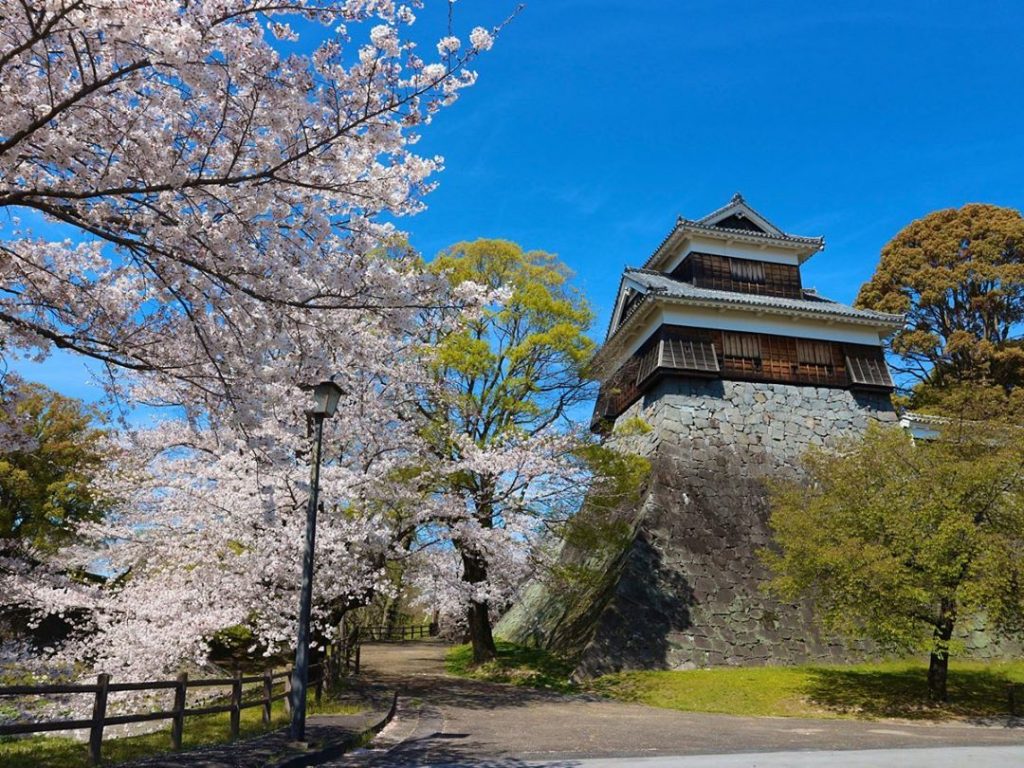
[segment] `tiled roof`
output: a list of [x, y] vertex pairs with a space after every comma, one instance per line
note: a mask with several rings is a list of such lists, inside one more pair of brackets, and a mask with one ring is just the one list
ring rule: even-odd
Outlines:
[[[818, 251], [824, 246], [824, 239], [820, 237], [807, 237], [787, 234], [783, 232], [754, 209], [737, 193], [726, 205], [698, 219], [688, 219], [680, 216], [673, 227], [646, 261], [644, 267], [652, 267], [662, 254], [664, 247], [679, 230], [687, 230], [714, 236], [723, 234], [755, 242], [766, 242], [787, 243], [809, 247]], [[738, 206], [756, 216], [775, 231], [771, 232], [762, 232], [749, 229], [740, 229], [724, 227], [709, 223], [719, 215]]]
[[730, 210], [739, 205], [747, 207], [749, 211], [755, 214], [778, 234], [783, 234], [781, 229], [772, 223], [758, 211], [755, 211], [744, 198], [741, 193], [737, 192], [733, 196], [726, 204], [695, 221], [700, 224], [710, 224], [718, 216]]
[[846, 318], [856, 321], [900, 328], [904, 321], [904, 316], [881, 313], [857, 308], [827, 299], [813, 291], [804, 290], [802, 299], [778, 297], [702, 288], [673, 278], [663, 273], [644, 269], [627, 269], [625, 275], [647, 289], [652, 294], [669, 298], [729, 306], [760, 308], [768, 310]]
[[778, 234], [767, 233], [746, 229], [731, 228], [705, 224], [700, 221], [680, 218], [677, 225], [681, 225], [691, 229], [697, 229], [709, 232], [722, 232], [772, 240], [779, 240], [816, 246], [822, 245], [825, 240], [821, 237], [809, 237], [793, 235], [784, 233]]

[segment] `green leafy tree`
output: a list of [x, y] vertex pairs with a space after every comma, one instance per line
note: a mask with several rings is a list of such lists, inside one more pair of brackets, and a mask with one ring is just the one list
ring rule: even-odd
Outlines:
[[905, 329], [895, 334], [888, 343], [896, 357], [893, 368], [919, 381], [912, 403], [915, 407], [935, 401], [930, 391], [966, 383], [981, 383], [1009, 389], [1024, 381], [1024, 342], [1021, 337], [1021, 324], [1024, 319], [1024, 219], [1016, 209], [971, 203], [960, 208], [936, 211], [906, 226], [883, 249], [874, 275], [860, 290], [856, 305], [880, 311], [906, 313], [909, 319]]
[[806, 479], [777, 483], [772, 490], [770, 522], [778, 548], [761, 553], [774, 573], [770, 588], [784, 599], [810, 598], [824, 627], [847, 635], [871, 638], [884, 648], [902, 652], [927, 652], [930, 656], [928, 683], [932, 699], [946, 700], [948, 657], [959, 649], [953, 634], [958, 621], [984, 612], [994, 633], [1019, 636], [1024, 629], [1024, 446], [1018, 428], [952, 418], [940, 440], [915, 442], [897, 427], [872, 427], [863, 439], [843, 444], [838, 452], [812, 450], [805, 458]]
[[24, 548], [51, 553], [73, 540], [79, 523], [100, 519], [105, 509], [104, 497], [97, 491], [94, 480], [105, 464], [103, 447], [104, 431], [96, 426], [101, 415], [76, 400], [63, 396], [40, 385], [23, 384], [13, 416], [18, 418], [18, 427], [28, 439], [26, 449], [0, 455], [0, 551], [10, 555]]
[[[19, 597], [19, 590], [9, 588], [8, 579], [36, 568], [44, 560], [59, 560], [59, 550], [75, 540], [81, 523], [98, 520], [109, 506], [93, 481], [106, 464], [103, 448], [104, 431], [96, 426], [99, 415], [76, 400], [64, 397], [42, 386], [20, 382], [8, 395], [9, 407], [0, 413], [0, 429], [17, 436], [7, 444], [18, 447], [0, 455], [0, 638], [13, 637], [29, 641], [38, 649], [65, 640], [83, 615], [73, 609], [61, 615], [52, 614], [39, 621]], [[77, 581], [97, 581], [97, 577], [87, 573], [73, 572], [67, 574]]]
[[[539, 519], [552, 513], [544, 508], [550, 498], [536, 488], [552, 476], [534, 483], [522, 477], [509, 477], [519, 470], [502, 465], [504, 445], [520, 452], [535, 439], [539, 458], [546, 448], [540, 437], [560, 428], [571, 432], [573, 410], [592, 397], [591, 385], [584, 373], [595, 347], [586, 334], [594, 315], [584, 298], [569, 285], [570, 271], [550, 253], [525, 250], [509, 241], [484, 239], [452, 245], [430, 263], [430, 270], [446, 277], [454, 287], [470, 281], [507, 294], [507, 299], [484, 310], [457, 330], [446, 333], [436, 340], [435, 374], [447, 385], [449, 394], [424, 404], [432, 445], [440, 457], [457, 460], [466, 455], [467, 445], [494, 456], [493, 465], [459, 472], [445, 479], [442, 491], [455, 498], [464, 515], [440, 523], [452, 530], [451, 540], [461, 562], [463, 581], [479, 593], [494, 577], [503, 553], [494, 549], [495, 531], [507, 525], [511, 515], [522, 515], [529, 506]], [[477, 663], [496, 656], [491, 627], [492, 600], [476, 596], [469, 600], [466, 619]], [[552, 474], [584, 459], [563, 454], [549, 457]], [[511, 547], [515, 537], [503, 539]]]

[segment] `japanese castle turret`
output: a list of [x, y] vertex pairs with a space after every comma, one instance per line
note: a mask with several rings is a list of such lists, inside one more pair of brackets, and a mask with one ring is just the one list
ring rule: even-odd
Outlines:
[[756, 552], [770, 543], [766, 480], [799, 472], [800, 458], [810, 445], [831, 445], [844, 436], [863, 432], [872, 421], [897, 422], [890, 398], [893, 383], [882, 352], [883, 340], [902, 325], [903, 317], [862, 310], [833, 301], [803, 286], [800, 266], [824, 248], [823, 239], [786, 234], [736, 195], [727, 205], [700, 219], [680, 219], [641, 267], [624, 270], [607, 337], [594, 362], [601, 386], [592, 426], [623, 447], [641, 453], [652, 462], [652, 474], [641, 502], [622, 513], [631, 531], [620, 550], [609, 557], [567, 541], [562, 554], [563, 564], [588, 567], [601, 584], [582, 592], [536, 583], [496, 630], [513, 640], [531, 640], [576, 655], [583, 675], [633, 668], [672, 668], [839, 660], [858, 656], [862, 649], [819, 634], [806, 605], [781, 605], [763, 593], [766, 574]]
[[[796, 442], [819, 442], [836, 432], [822, 423], [841, 414], [835, 404], [842, 402], [850, 414], [831, 426], [841, 428], [862, 411], [875, 416], [893, 387], [882, 353], [882, 340], [901, 326], [904, 318], [845, 306], [802, 287], [801, 265], [824, 247], [822, 238], [789, 235], [779, 230], [737, 195], [726, 206], [699, 220], [681, 219], [642, 268], [625, 270], [607, 338], [595, 362], [603, 381], [595, 416], [595, 427], [609, 426], [625, 414], [636, 415], [669, 393], [702, 392], [705, 400], [674, 404], [706, 407], [709, 413], [722, 410], [717, 398], [730, 401], [737, 393], [753, 414], [755, 405], [785, 401], [793, 405], [823, 401], [833, 406], [805, 414], [806, 432], [773, 407], [759, 408], [761, 424], [772, 427], [763, 433], [745, 417], [741, 422], [717, 420], [729, 433], [746, 434], [765, 449], [790, 453]], [[885, 404], [886, 419], [893, 418]]]

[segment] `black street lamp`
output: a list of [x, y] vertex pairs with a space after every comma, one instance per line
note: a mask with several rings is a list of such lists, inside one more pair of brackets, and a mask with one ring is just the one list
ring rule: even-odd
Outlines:
[[309, 659], [309, 646], [315, 537], [323, 429], [324, 419], [334, 416], [342, 391], [341, 387], [329, 380], [318, 384], [313, 388], [314, 406], [309, 412], [314, 421], [314, 431], [309, 500], [307, 509], [306, 536], [304, 551], [298, 632], [295, 663], [292, 679], [290, 736], [293, 741], [302, 742], [305, 738], [305, 728]]

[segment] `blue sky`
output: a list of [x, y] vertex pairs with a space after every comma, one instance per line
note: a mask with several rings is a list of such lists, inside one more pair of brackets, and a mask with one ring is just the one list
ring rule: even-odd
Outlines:
[[[425, 213], [400, 223], [427, 256], [458, 240], [497, 236], [561, 255], [600, 314], [594, 332], [603, 333], [623, 265], [640, 265], [669, 230], [676, 216], [700, 217], [741, 191], [751, 204], [787, 232], [826, 237], [826, 249], [804, 266], [804, 283], [833, 298], [850, 302], [873, 269], [882, 245], [906, 223], [935, 209], [981, 201], [1024, 209], [1024, 45], [1020, 44], [1024, 5], [1019, 2], [762, 2], [702, 3], [667, 0], [532, 0], [478, 64], [479, 82], [425, 131], [421, 151], [445, 155], [447, 167]], [[78, 396], [89, 395], [80, 364], [65, 356], [41, 366], [21, 367], [27, 375]], [[514, 0], [458, 0], [457, 26], [492, 25], [514, 8]], [[439, 27], [441, 17], [428, 10], [421, 16], [426, 28]]]

